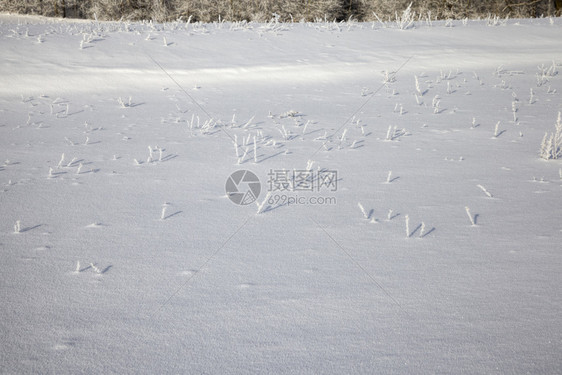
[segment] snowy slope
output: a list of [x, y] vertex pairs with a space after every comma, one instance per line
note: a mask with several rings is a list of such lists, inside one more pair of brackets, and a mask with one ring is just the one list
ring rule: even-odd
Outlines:
[[[510, 20], [491, 27], [487, 21], [421, 24], [407, 31], [379, 24], [194, 24], [102, 23], [1, 15], [0, 20], [0, 373], [428, 373], [560, 373], [562, 336], [561, 162], [538, 158], [544, 132], [553, 132], [562, 104], [562, 19]], [[252, 170], [261, 180], [260, 205], [237, 206], [228, 199], [224, 186], [230, 174], [239, 169]], [[337, 172], [337, 186], [267, 193], [283, 171]], [[278, 204], [288, 197], [302, 204]]]

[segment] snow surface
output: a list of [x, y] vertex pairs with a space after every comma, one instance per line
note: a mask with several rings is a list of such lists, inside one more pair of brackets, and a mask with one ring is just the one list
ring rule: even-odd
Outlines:
[[[530, 374], [562, 372], [562, 273], [561, 162], [541, 160], [537, 154], [545, 132], [552, 132], [562, 105], [562, 19], [488, 21], [418, 24], [411, 30], [398, 30], [393, 24], [195, 24], [103, 23], [2, 15], [0, 19], [0, 373], [97, 373], [307, 373]], [[263, 182], [258, 204], [265, 200], [270, 171], [307, 169], [311, 159], [314, 171], [337, 171], [337, 190], [273, 192], [269, 198], [291, 197], [332, 199], [324, 204], [271, 204], [238, 206], [230, 202], [224, 188], [229, 174], [240, 169], [252, 170]], [[233, 138], [239, 146], [237, 158]]]

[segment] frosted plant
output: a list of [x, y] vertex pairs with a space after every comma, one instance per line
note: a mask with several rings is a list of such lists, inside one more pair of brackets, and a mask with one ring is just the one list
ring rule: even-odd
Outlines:
[[284, 140], [289, 140], [291, 136], [291, 132], [287, 130], [285, 126], [283, 125], [282, 124], [282, 129], [277, 129], [281, 134]]
[[346, 128], [345, 128], [340, 138], [340, 142], [344, 142], [346, 139], [346, 137], [348, 129]]
[[499, 126], [501, 121], [498, 121], [495, 126], [494, 134], [494, 138], [496, 138], [500, 135]]
[[415, 17], [415, 12], [411, 10], [413, 2], [411, 2], [408, 6], [402, 13], [399, 17], [398, 12], [395, 13], [396, 23], [399, 29], [404, 30], [406, 30], [412, 27], [414, 23]]
[[159, 153], [159, 156], [158, 161], [162, 161], [163, 153], [163, 149], [161, 147], [157, 146], [156, 145], [156, 149]]
[[393, 210], [391, 209], [389, 209], [387, 215], [387, 221], [393, 220], [392, 219]]
[[166, 215], [167, 208], [169, 205], [169, 203], [164, 203], [162, 207], [160, 220], [165, 220], [167, 216]]
[[386, 70], [382, 73], [384, 73], [383, 84], [387, 84], [390, 83], [395, 82], [396, 78], [395, 80], [394, 74], [393, 76], [388, 70]]
[[128, 108], [132, 106], [132, 97], [130, 97], [128, 98], [128, 102], [124, 102], [122, 98], [120, 96], [117, 100], [121, 107], [122, 108]]
[[369, 216], [361, 203], [358, 202], [358, 206], [362, 213], [365, 219], [368, 219], [369, 217]]
[[387, 177], [386, 183], [389, 184], [391, 181], [392, 171], [389, 171]]
[[242, 127], [242, 128], [246, 128], [250, 126], [253, 121], [255, 117], [256, 116], [252, 116]]
[[426, 227], [424, 222], [422, 222], [421, 225], [420, 231], [419, 238], [423, 238], [425, 234], [425, 229]]
[[254, 159], [254, 163], [256, 163], [258, 162], [257, 153], [257, 143], [256, 136], [254, 136], [253, 139], [253, 147]]
[[103, 273], [101, 271], [95, 264], [91, 263], [90, 262], [90, 266], [94, 271], [95, 272], [98, 274], [99, 274]]
[[63, 161], [64, 163], [65, 158], [65, 154], [63, 153], [59, 162], [57, 165], [57, 168], [61, 168]]
[[259, 203], [256, 201], [257, 210], [256, 214], [260, 214], [264, 212], [264, 210], [263, 210], [266, 204], [267, 203], [268, 203], [271, 196], [271, 191], [268, 191], [265, 198], [264, 199], [261, 203]]
[[[421, 90], [419, 83], [418, 77], [416, 76], [414, 76], [415, 80], [415, 87], [418, 95], [423, 96], [423, 92]], [[417, 99], [417, 96], [416, 97]]]
[[476, 226], [475, 218], [472, 215], [468, 206], [466, 206], [465, 209], [470, 221], [472, 226]]
[[491, 198], [493, 197], [491, 193], [483, 186], [479, 184], [476, 186], [481, 189], [487, 196]]
[[385, 140], [388, 141], [392, 140], [392, 136], [391, 132], [392, 130], [392, 126], [389, 126], [387, 132]]
[[557, 121], [555, 125], [555, 131], [551, 133], [546, 132], [541, 143], [540, 152], [540, 157], [546, 160], [562, 158], [562, 113], [559, 111]]
[[249, 147], [247, 145], [244, 149], [244, 152], [242, 156], [238, 159], [237, 164], [241, 164], [245, 159], [249, 151]]
[[406, 233], [406, 237], [410, 238], [409, 237], [411, 236], [409, 222], [409, 215], [405, 215], [405, 219]]
[[441, 101], [437, 100], [434, 106], [434, 114], [438, 114], [440, 112], [440, 108], [439, 107], [440, 102]]
[[440, 102], [439, 97], [437, 94], [432, 100], [432, 106], [434, 109], [434, 113], [438, 113], [439, 111], [439, 106]]
[[239, 152], [238, 139], [237, 135], [235, 133], [233, 143], [235, 150], [237, 160], [238, 159], [240, 158]]
[[308, 126], [310, 124], [310, 120], [308, 120], [305, 124], [302, 131], [302, 135], [304, 136]]

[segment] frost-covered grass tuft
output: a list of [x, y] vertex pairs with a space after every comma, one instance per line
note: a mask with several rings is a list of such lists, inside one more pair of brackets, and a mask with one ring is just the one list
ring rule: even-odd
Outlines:
[[467, 216], [468, 216], [472, 226], [476, 226], [476, 220], [475, 216], [472, 215], [469, 207], [467, 206], [466, 205], [465, 209]]
[[546, 132], [541, 143], [540, 152], [540, 157], [546, 160], [562, 158], [562, 113], [558, 111], [558, 116], [557, 121], [555, 125], [555, 131], [551, 133]]

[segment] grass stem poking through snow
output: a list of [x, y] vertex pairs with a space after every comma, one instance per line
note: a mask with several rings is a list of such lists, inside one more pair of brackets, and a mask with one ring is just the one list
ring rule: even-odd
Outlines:
[[547, 131], [544, 136], [541, 144], [540, 153], [540, 157], [546, 160], [553, 159], [558, 159], [562, 158], [562, 113], [559, 111], [557, 121], [555, 125], [555, 131], [549, 135]]
[[[423, 94], [420, 87], [418, 77], [416, 76], [414, 76], [415, 80], [415, 87], [418, 95], [423, 96]], [[416, 97], [417, 99], [417, 94]], [[419, 105], [419, 102], [418, 103]]]
[[243, 154], [238, 160], [238, 164], [241, 164], [245, 159], [248, 153], [249, 149], [250, 148], [246, 146], [244, 149], [244, 153]]
[[234, 135], [234, 139], [233, 143], [235, 148], [236, 158], [239, 159], [240, 157], [239, 152], [238, 139], [237, 135]]
[[[83, 167], [83, 165], [84, 164], [80, 163], [77, 169], [76, 174], [80, 174]], [[135, 160], [136, 162], [136, 159]], [[137, 163], [138, 165], [138, 162]]]
[[271, 190], [270, 192], [269, 190], [264, 199], [261, 203], [258, 203], [256, 200], [257, 210], [256, 214], [260, 214], [263, 213], [263, 209], [268, 202], [271, 195]]
[[167, 204], [164, 204], [162, 208], [160, 220], [165, 220], [166, 218]]
[[369, 216], [361, 203], [358, 202], [358, 206], [362, 213], [365, 219], [368, 219], [369, 217]]
[[493, 197], [491, 193], [487, 191], [487, 189], [481, 185], [479, 184], [476, 186], [479, 187], [487, 196], [491, 198]]
[[61, 168], [63, 161], [64, 163], [65, 158], [65, 154], [63, 153], [59, 162], [57, 165], [57, 168]]
[[258, 162], [257, 155], [257, 140], [255, 135], [253, 138], [253, 145], [254, 159], [254, 163], [256, 163]]
[[425, 234], [425, 223], [423, 222], [422, 221], [420, 229], [419, 238], [423, 238]]
[[411, 236], [409, 222], [409, 215], [405, 215], [405, 219], [406, 233], [406, 237], [409, 238]]
[[389, 184], [391, 181], [392, 171], [389, 171], [387, 177], [386, 183]]
[[51, 167], [49, 167], [49, 171], [48, 178], [52, 178], [54, 177], [53, 172], [53, 168]]
[[80, 272], [80, 261], [77, 261], [75, 271], [73, 272], [78, 273]]
[[501, 122], [502, 121], [498, 121], [495, 126], [494, 134], [494, 138], [496, 138], [502, 133], [499, 130], [499, 126]]
[[21, 233], [21, 224], [20, 220], [17, 220], [14, 226], [14, 233]]
[[102, 273], [101, 271], [95, 264], [91, 263], [90, 264], [91, 268], [98, 274], [101, 274]]
[[476, 226], [475, 220], [470, 211], [469, 207], [467, 206], [466, 205], [465, 209], [468, 216], [470, 220], [472, 226]]
[[304, 136], [308, 126], [310, 124], [310, 120], [308, 120], [305, 124], [303, 128], [302, 135]]
[[345, 128], [340, 138], [340, 142], [344, 142], [346, 139], [346, 135], [348, 130], [349, 129]]

